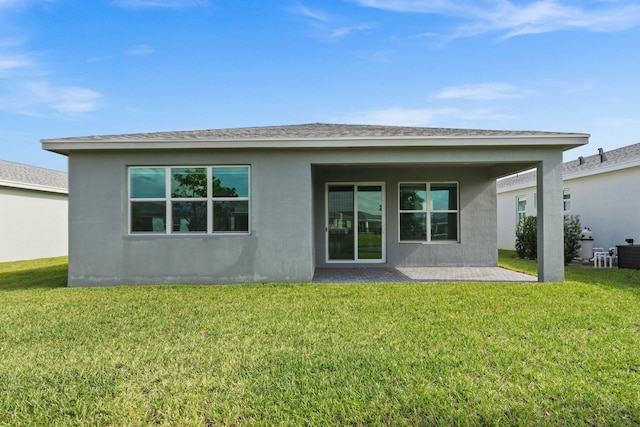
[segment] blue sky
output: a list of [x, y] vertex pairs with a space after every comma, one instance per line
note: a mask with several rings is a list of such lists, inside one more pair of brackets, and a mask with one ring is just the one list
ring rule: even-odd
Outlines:
[[537, 130], [591, 133], [590, 145], [566, 153], [565, 160], [596, 153], [598, 146], [608, 150], [640, 142], [640, 3], [636, 0], [459, 0], [262, 0], [0, 0], [0, 159], [66, 171], [66, 157], [41, 150], [39, 139], [76, 136], [325, 122], [516, 130]]

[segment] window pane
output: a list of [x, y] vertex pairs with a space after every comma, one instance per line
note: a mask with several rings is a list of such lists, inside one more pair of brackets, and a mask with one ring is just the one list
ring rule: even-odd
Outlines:
[[430, 192], [431, 210], [457, 210], [457, 184], [453, 183], [446, 183], [432, 184], [431, 183]]
[[457, 213], [431, 213], [431, 240], [457, 240]]
[[400, 210], [426, 210], [426, 184], [400, 184]]
[[171, 168], [171, 196], [175, 198], [207, 197], [207, 174], [205, 168]]
[[213, 197], [249, 197], [249, 171], [248, 167], [213, 167]]
[[166, 233], [165, 223], [166, 225], [166, 206], [165, 202], [131, 202], [131, 232], [149, 232]]
[[405, 240], [412, 241], [425, 241], [427, 236], [426, 233], [426, 213], [402, 213], [400, 216], [400, 240], [405, 241]]
[[526, 212], [526, 199], [520, 198], [518, 198], [517, 204], [519, 213], [520, 212]]
[[165, 187], [165, 168], [130, 168], [130, 178], [131, 198], [166, 198]]
[[249, 228], [248, 208], [249, 206], [248, 201], [214, 201], [214, 232], [248, 232]]
[[172, 232], [207, 232], [207, 202], [172, 202]]
[[378, 185], [374, 186], [357, 186], [357, 193], [358, 219], [358, 259], [376, 259], [381, 260], [383, 255], [382, 240], [382, 222], [383, 218], [382, 207], [382, 187]]
[[328, 256], [329, 260], [355, 260], [354, 250], [355, 248], [354, 237], [354, 221], [355, 217], [354, 208], [354, 185], [332, 185], [328, 187]]

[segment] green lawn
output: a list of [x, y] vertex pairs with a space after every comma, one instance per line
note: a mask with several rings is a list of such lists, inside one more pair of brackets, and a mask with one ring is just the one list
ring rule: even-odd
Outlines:
[[[349, 285], [286, 284], [210, 286], [160, 286], [92, 288], [65, 288], [66, 258], [0, 264], [0, 425], [331, 425], [640, 425], [640, 271], [567, 267], [567, 282], [560, 284], [448, 283], [363, 284]], [[500, 252], [501, 265], [536, 273], [535, 262], [517, 260], [512, 252]]]

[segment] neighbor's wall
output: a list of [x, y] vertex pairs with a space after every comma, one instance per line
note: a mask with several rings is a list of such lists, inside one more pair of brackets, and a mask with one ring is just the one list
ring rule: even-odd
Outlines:
[[[314, 168], [314, 203], [316, 237], [316, 264], [320, 267], [354, 267], [349, 263], [326, 263], [326, 205], [325, 190], [327, 182], [385, 182], [386, 200], [386, 262], [384, 266], [396, 267], [429, 266], [497, 266], [496, 234], [495, 230], [496, 218], [496, 201], [495, 180], [488, 177], [488, 170], [484, 168], [447, 167], [425, 164], [409, 168], [405, 167], [346, 167], [318, 166]], [[399, 242], [399, 225], [398, 196], [400, 182], [459, 182], [459, 222], [460, 242]], [[377, 264], [366, 264], [374, 268]]]
[[68, 225], [67, 216], [67, 194], [40, 191], [0, 186], [0, 262], [23, 260], [62, 256], [66, 256], [68, 251], [67, 238]]
[[602, 247], [606, 249], [618, 245], [626, 245], [625, 239], [633, 237], [636, 243], [640, 243], [640, 197], [638, 197], [640, 185], [640, 167], [626, 169], [578, 178], [565, 180], [563, 186], [571, 191], [571, 214], [579, 215], [581, 224], [592, 229], [594, 241], [594, 247]]
[[[281, 281], [310, 281], [313, 274], [311, 202], [311, 174], [309, 165], [299, 161], [298, 155], [272, 152], [245, 151], [240, 155], [225, 151], [193, 151], [178, 152], [132, 152], [72, 153], [69, 158], [70, 222], [71, 227], [70, 240], [69, 286], [168, 283], [223, 283]], [[251, 235], [128, 235], [128, 166], [219, 165], [251, 165]]]
[[498, 248], [501, 249], [515, 250], [515, 233], [517, 222], [517, 199], [520, 197], [526, 197], [526, 216], [537, 216], [535, 196], [537, 187], [533, 186], [511, 191], [502, 192], [497, 195], [497, 206]]

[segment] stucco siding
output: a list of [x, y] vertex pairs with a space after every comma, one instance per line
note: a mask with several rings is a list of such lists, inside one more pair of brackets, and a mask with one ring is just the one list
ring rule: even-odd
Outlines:
[[[386, 205], [386, 266], [497, 266], [497, 241], [496, 172], [508, 170], [514, 172], [525, 169], [546, 158], [549, 149], [533, 147], [527, 150], [504, 148], [456, 147], [452, 148], [408, 148], [342, 149], [337, 148], [210, 150], [139, 150], [75, 151], [69, 154], [69, 201], [70, 243], [69, 286], [82, 286], [167, 283], [305, 282], [312, 279], [315, 267], [328, 266], [325, 256], [325, 190], [327, 182], [384, 182]], [[250, 233], [246, 235], [130, 235], [128, 220], [128, 166], [194, 166], [249, 165], [251, 171], [250, 190]], [[398, 182], [457, 182], [459, 186], [459, 242], [419, 243], [398, 242]]]
[[67, 194], [55, 193], [25, 189], [0, 186], [0, 251], [0, 262], [34, 259], [61, 256], [66, 256], [68, 251], [67, 238]]
[[[239, 155], [226, 152], [191, 152], [185, 153], [80, 153], [70, 156], [70, 191], [71, 253], [69, 269], [69, 286], [165, 283], [223, 283], [277, 281], [310, 281], [313, 274], [311, 208], [311, 176], [309, 166], [297, 162], [294, 154], [254, 153]], [[251, 165], [251, 235], [128, 235], [128, 213], [127, 166], [158, 165], [226, 165]]]

